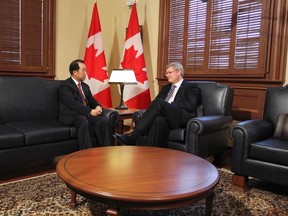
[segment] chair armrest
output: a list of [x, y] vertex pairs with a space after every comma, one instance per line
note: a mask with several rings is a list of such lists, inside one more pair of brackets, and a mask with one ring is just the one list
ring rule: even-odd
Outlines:
[[231, 128], [230, 132], [230, 136], [233, 141], [232, 158], [231, 170], [236, 173], [242, 172], [241, 171], [241, 166], [244, 160], [245, 161], [249, 156], [249, 145], [252, 143], [257, 141], [266, 139], [272, 136], [273, 132], [272, 124], [269, 122], [265, 120], [256, 119], [254, 120], [248, 120], [238, 123]]
[[213, 155], [222, 153], [227, 147], [228, 141], [228, 132], [231, 125], [233, 121], [232, 116], [212, 115], [208, 116], [203, 116], [197, 117], [190, 119], [186, 127], [185, 144], [188, 152], [204, 158]]
[[248, 120], [241, 122], [238, 123], [231, 128], [230, 132], [230, 136], [233, 141], [237, 141], [237, 143], [248, 144], [252, 142], [258, 141], [261, 140], [266, 139], [272, 136], [273, 132], [272, 124], [269, 122], [265, 120], [256, 119], [254, 120]]
[[116, 124], [117, 122], [119, 117], [119, 113], [116, 111], [111, 109], [105, 108], [102, 109], [103, 111], [102, 115], [108, 118], [110, 126], [111, 126], [112, 132], [112, 133], [116, 132]]
[[222, 116], [219, 115], [215, 116], [204, 116], [192, 118], [187, 124], [187, 132], [190, 133], [194, 133], [199, 135], [201, 134], [205, 134], [209, 133], [230, 127], [233, 121], [232, 117], [230, 116]]

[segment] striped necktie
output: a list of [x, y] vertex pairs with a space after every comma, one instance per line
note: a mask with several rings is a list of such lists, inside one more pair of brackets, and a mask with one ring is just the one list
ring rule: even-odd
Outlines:
[[84, 97], [84, 93], [81, 87], [81, 83], [79, 81], [78, 85], [78, 89], [82, 99], [83, 104], [86, 106], [86, 102]]
[[175, 89], [176, 87], [177, 86], [173, 84], [170, 89], [165, 99], [165, 101], [169, 102], [169, 101], [172, 97]]

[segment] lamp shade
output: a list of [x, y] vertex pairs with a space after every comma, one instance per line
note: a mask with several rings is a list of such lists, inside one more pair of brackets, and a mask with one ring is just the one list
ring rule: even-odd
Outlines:
[[124, 85], [128, 85], [137, 84], [137, 82], [134, 71], [130, 69], [116, 69], [112, 70], [109, 80], [108, 84], [120, 84], [120, 94], [121, 98], [120, 103], [118, 107], [114, 107], [117, 109], [128, 109], [125, 105], [123, 98]]
[[137, 84], [137, 82], [134, 71], [130, 69], [115, 69], [113, 70], [112, 71], [109, 80], [108, 84], [125, 84], [123, 85], [132, 84]]

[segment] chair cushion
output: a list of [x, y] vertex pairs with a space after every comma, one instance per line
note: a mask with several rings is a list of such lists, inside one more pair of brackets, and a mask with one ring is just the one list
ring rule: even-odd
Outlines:
[[279, 114], [277, 119], [276, 128], [274, 132], [273, 137], [283, 139], [288, 139], [288, 114]]
[[250, 144], [249, 154], [249, 158], [256, 159], [256, 160], [268, 162], [281, 165], [288, 166], [288, 159], [287, 161], [288, 155], [288, 149], [287, 140], [279, 139], [275, 138], [271, 138], [269, 139], [263, 140], [253, 143]]
[[71, 127], [67, 126], [63, 126], [60, 122], [56, 121], [25, 121], [23, 122], [18, 122], [8, 123], [7, 125], [12, 128], [24, 134], [25, 138], [25, 145], [27, 146], [45, 143], [56, 142], [71, 139]]
[[24, 146], [24, 134], [6, 125], [2, 124], [0, 124], [0, 149], [3, 149], [12, 148]]

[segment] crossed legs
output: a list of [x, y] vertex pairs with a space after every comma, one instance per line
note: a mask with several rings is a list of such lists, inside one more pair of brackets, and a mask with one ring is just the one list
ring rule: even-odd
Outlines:
[[157, 145], [158, 141], [168, 134], [169, 128], [176, 128], [179, 126], [181, 119], [181, 109], [161, 99], [157, 99], [152, 102], [148, 108], [144, 113], [142, 117], [136, 126], [134, 131], [129, 135], [125, 135], [115, 134], [115, 138], [121, 143], [127, 145], [131, 145], [135, 144], [139, 136], [144, 133], [148, 132], [148, 139], [147, 144], [152, 145]]

